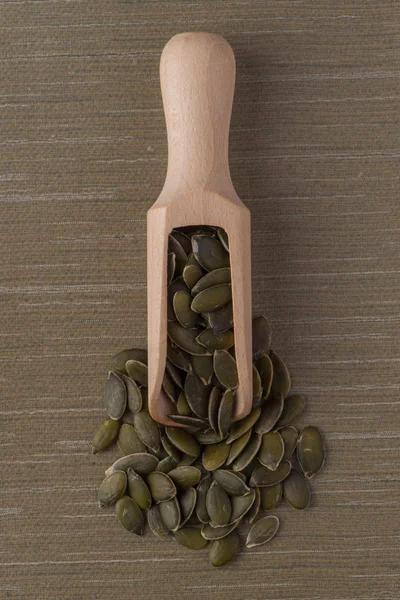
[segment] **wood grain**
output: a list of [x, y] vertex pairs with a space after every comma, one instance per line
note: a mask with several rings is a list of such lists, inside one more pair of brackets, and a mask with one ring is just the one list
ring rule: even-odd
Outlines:
[[[240, 0], [92, 1], [17, 1], [0, 3], [0, 144], [1, 249], [0, 376], [0, 599], [81, 600], [110, 597], [140, 600], [191, 598], [202, 600], [398, 600], [400, 551], [398, 518], [400, 498], [398, 459], [400, 448], [399, 395], [400, 328], [399, 311], [399, 181], [400, 15], [398, 2], [359, 0]], [[147, 345], [146, 290], [146, 213], [162, 190], [167, 167], [167, 143], [158, 72], [161, 49], [174, 34], [190, 30], [223, 34], [235, 52], [237, 72], [230, 138], [230, 162], [233, 184], [252, 216], [252, 283], [253, 313], [265, 312], [272, 323], [274, 347], [290, 366], [294, 389], [307, 395], [307, 409], [300, 422], [320, 426], [329, 447], [326, 467], [312, 484], [312, 507], [301, 515], [283, 504], [276, 512], [282, 527], [270, 545], [243, 554], [227, 569], [209, 570], [206, 553], [191, 553], [173, 543], [149, 537], [135, 541], [119, 527], [111, 511], [98, 509], [95, 493], [106, 467], [118, 456], [117, 450], [91, 457], [88, 443], [103, 414], [103, 391], [110, 356], [122, 348]]]

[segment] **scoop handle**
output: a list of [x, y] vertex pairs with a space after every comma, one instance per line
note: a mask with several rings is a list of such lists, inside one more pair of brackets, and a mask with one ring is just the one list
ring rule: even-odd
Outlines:
[[166, 45], [161, 56], [160, 67], [161, 86], [168, 138], [168, 166], [166, 186], [178, 187], [182, 193], [195, 186], [210, 189], [225, 195], [232, 193], [232, 186], [229, 169], [228, 158], [229, 129], [234, 91], [235, 79], [235, 61], [232, 49], [225, 39], [217, 34], [191, 32], [175, 35]]

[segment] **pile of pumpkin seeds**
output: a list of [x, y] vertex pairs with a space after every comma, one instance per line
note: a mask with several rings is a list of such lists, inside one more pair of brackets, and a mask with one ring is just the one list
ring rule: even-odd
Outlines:
[[181, 545], [197, 551], [209, 544], [209, 560], [212, 566], [219, 567], [231, 560], [239, 551], [241, 535], [245, 534], [245, 546], [251, 548], [269, 542], [278, 531], [280, 519], [270, 514], [283, 498], [296, 510], [306, 510], [310, 500], [309, 480], [320, 471], [324, 463], [324, 442], [317, 427], [309, 426], [299, 431], [292, 425], [305, 408], [304, 396], [290, 393], [291, 379], [285, 363], [271, 348], [271, 329], [265, 317], [257, 316], [252, 323], [253, 355], [253, 400], [251, 412], [240, 421], [232, 421], [238, 377], [235, 360], [228, 238], [223, 230], [210, 227], [191, 227], [173, 231], [169, 238], [168, 271], [168, 348], [163, 390], [177, 408], [170, 417], [178, 427], [159, 425], [149, 414], [147, 400], [147, 351], [140, 349], [123, 350], [113, 358], [105, 389], [105, 408], [108, 416], [95, 431], [92, 448], [94, 453], [104, 450], [116, 442], [122, 454], [107, 470], [98, 492], [100, 507], [115, 505], [116, 516], [125, 529], [138, 535], [144, 534], [146, 521], [153, 535], [162, 537], [170, 535]]

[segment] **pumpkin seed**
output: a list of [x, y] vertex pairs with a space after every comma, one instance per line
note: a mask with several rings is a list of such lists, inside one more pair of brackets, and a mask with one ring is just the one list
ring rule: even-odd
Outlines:
[[159, 462], [157, 466], [156, 471], [160, 471], [167, 474], [176, 467], [177, 463], [172, 456], [168, 455], [168, 456], [164, 458]]
[[240, 437], [230, 444], [230, 449], [228, 457], [225, 465], [229, 465], [239, 456], [246, 446], [250, 438], [252, 433], [252, 429], [250, 429]]
[[125, 411], [127, 402], [127, 393], [125, 385], [121, 377], [114, 372], [110, 372], [106, 383], [104, 400], [106, 412], [111, 419], [118, 420], [121, 418]]
[[193, 369], [195, 373], [201, 380], [204, 385], [210, 384], [213, 373], [213, 356], [192, 356], [191, 360]]
[[256, 361], [269, 351], [272, 337], [270, 325], [267, 319], [263, 316], [259, 316], [252, 319], [252, 337], [253, 357], [253, 361]]
[[318, 429], [312, 426], [307, 426], [301, 432], [298, 440], [297, 449], [297, 457], [306, 478], [310, 479], [316, 475], [323, 467], [325, 460], [325, 452], [323, 439]]
[[197, 488], [196, 510], [196, 514], [198, 518], [201, 523], [208, 523], [210, 520], [207, 510], [206, 503], [206, 499], [207, 493], [212, 482], [211, 477], [207, 475], [201, 480]]
[[146, 452], [147, 449], [146, 446], [139, 437], [136, 432], [133, 426], [129, 424], [123, 423], [120, 429], [118, 438], [117, 443], [120, 450], [124, 455], [128, 455], [136, 453], [141, 453]]
[[304, 510], [309, 505], [310, 495], [309, 487], [305, 478], [301, 474], [294, 470], [292, 470], [290, 474], [283, 482], [283, 494], [288, 503], [294, 508], [298, 510]]
[[182, 246], [177, 239], [175, 239], [172, 235], [168, 235], [168, 252], [171, 253], [171, 252], [175, 254], [176, 260], [175, 274], [180, 277], [186, 264], [187, 259], [187, 255]]
[[159, 509], [159, 513], [162, 520], [165, 526], [171, 531], [175, 531], [179, 528], [181, 520], [181, 515], [180, 506], [176, 496], [169, 501], [163, 502], [158, 505]]
[[206, 429], [208, 430], [200, 431], [196, 432], [195, 436], [198, 442], [203, 445], [207, 445], [216, 444], [222, 441], [222, 437], [219, 433], [215, 433], [212, 429]]
[[164, 449], [167, 453], [169, 455], [173, 458], [176, 463], [180, 460], [181, 456], [179, 451], [175, 446], [169, 439], [165, 433], [163, 430], [160, 436], [161, 443]]
[[142, 395], [140, 389], [135, 381], [130, 377], [123, 374], [119, 374], [124, 383], [126, 387], [127, 393], [127, 405], [129, 409], [132, 413], [139, 412], [142, 408], [143, 403], [142, 400]]
[[152, 501], [151, 495], [148, 487], [144, 481], [132, 468], [128, 468], [127, 473], [128, 485], [128, 489], [129, 495], [136, 503], [142, 510], [147, 510], [151, 507]]
[[191, 290], [196, 284], [203, 276], [203, 272], [198, 265], [187, 264], [183, 271], [183, 277], [184, 281], [189, 289]]
[[188, 256], [186, 266], [195, 266], [199, 267], [203, 275], [203, 271], [202, 271], [200, 266], [193, 253], [192, 251]]
[[229, 252], [229, 245], [228, 236], [225, 230], [221, 228], [218, 228], [217, 231], [217, 235], [221, 243], [225, 249], [225, 250]]
[[139, 507], [133, 499], [128, 496], [123, 496], [116, 502], [116, 516], [123, 527], [132, 533], [138, 535], [142, 535], [144, 530], [144, 520], [143, 515]]
[[202, 457], [202, 462], [204, 466], [208, 471], [212, 471], [217, 469], [221, 467], [225, 462], [229, 452], [229, 446], [224, 441], [216, 444], [209, 445], [204, 449]]
[[211, 565], [215, 567], [221, 567], [234, 558], [239, 550], [240, 543], [240, 539], [237, 532], [235, 530], [221, 539], [212, 541], [209, 551], [209, 560]]
[[180, 348], [172, 344], [171, 340], [168, 337], [167, 342], [167, 357], [170, 362], [180, 369], [187, 372], [191, 371], [192, 368], [190, 360], [190, 355], [186, 352]]
[[176, 465], [176, 467], [182, 467], [191, 466], [197, 459], [197, 457], [186, 454], [182, 454], [182, 456], [180, 460]]
[[282, 427], [287, 425], [297, 419], [303, 411], [305, 406], [305, 399], [302, 395], [294, 394], [286, 397], [284, 401], [284, 405], [282, 413], [277, 423], [277, 427]]
[[172, 252], [168, 253], [167, 262], [167, 284], [169, 285], [172, 281], [174, 278], [175, 271], [176, 265], [176, 255]]
[[205, 547], [209, 542], [201, 535], [201, 531], [195, 527], [184, 527], [174, 533], [174, 539], [180, 544], [185, 547], [189, 549], [195, 550], [199, 550]]
[[181, 275], [173, 281], [168, 287], [167, 292], [167, 317], [168, 321], [175, 321], [177, 317], [176, 316], [173, 300], [176, 293], [180, 291], [188, 292], [189, 290], [184, 281]]
[[225, 438], [228, 434], [230, 429], [234, 407], [234, 397], [232, 391], [228, 388], [224, 393], [220, 402], [218, 413], [218, 430], [222, 438]]
[[253, 363], [252, 370], [253, 391], [252, 406], [254, 408], [261, 406], [263, 399], [263, 394], [261, 378], [259, 373], [257, 369]]
[[200, 452], [200, 447], [198, 443], [194, 437], [190, 434], [181, 428], [170, 427], [168, 425], [165, 429], [166, 434], [171, 442], [176, 448], [182, 452], [191, 456], [197, 457]]
[[253, 523], [259, 512], [261, 504], [261, 495], [260, 490], [267, 490], [271, 488], [262, 488], [254, 487], [255, 497], [252, 505], [245, 515], [244, 521], [247, 525], [251, 525]]
[[261, 413], [261, 408], [256, 408], [251, 411], [245, 418], [240, 421], [233, 423], [230, 433], [226, 441], [229, 445], [231, 443], [240, 437], [250, 429], [251, 429], [258, 419]]
[[178, 399], [176, 405], [177, 411], [179, 415], [184, 416], [188, 416], [192, 414], [189, 406], [186, 399], [185, 395], [183, 391], [181, 391], [178, 397]]
[[209, 324], [209, 326], [213, 329], [215, 334], [221, 333], [231, 328], [233, 324], [233, 306], [231, 302], [230, 302], [218, 310], [211, 313], [207, 313], [207, 317]]
[[216, 269], [205, 274], [196, 284], [192, 289], [192, 294], [196, 295], [203, 291], [216, 286], [231, 283], [231, 272], [229, 266], [224, 268]]
[[270, 515], [262, 518], [252, 525], [247, 537], [246, 542], [246, 547], [251, 548], [264, 544], [272, 539], [276, 533], [279, 527], [279, 519], [275, 516]]
[[211, 389], [211, 385], [204, 385], [198, 376], [193, 373], [188, 373], [185, 381], [184, 388], [185, 395], [187, 402], [193, 413], [202, 419], [208, 418], [208, 402]]
[[157, 502], [165, 502], [175, 497], [177, 492], [175, 484], [169, 476], [161, 471], [154, 471], [147, 476], [147, 484], [151, 494], [152, 498]]
[[232, 330], [228, 330], [217, 334], [211, 328], [207, 328], [197, 335], [196, 338], [197, 343], [209, 350], [218, 350], [227, 349], [232, 347], [234, 343], [234, 334]]
[[262, 465], [257, 466], [253, 472], [251, 476], [249, 486], [258, 486], [262, 487], [269, 486], [273, 485], [282, 481], [289, 475], [291, 468], [291, 464], [287, 461], [283, 459], [275, 471], [271, 471], [271, 470]]
[[181, 512], [181, 519], [180, 528], [187, 524], [192, 515], [196, 505], [196, 490], [192, 487], [190, 487], [184, 491], [180, 494], [178, 499], [179, 501]]
[[181, 325], [187, 328], [191, 329], [195, 329], [198, 325], [198, 314], [192, 311], [191, 307], [192, 299], [191, 295], [185, 291], [177, 291], [173, 297], [173, 307], [176, 318]]
[[291, 381], [289, 372], [285, 364], [281, 358], [276, 353], [271, 350], [269, 353], [270, 358], [273, 365], [273, 379], [271, 389], [271, 393], [275, 396], [281, 394], [285, 398], [290, 391]]
[[278, 396], [273, 396], [262, 406], [261, 413], [260, 417], [255, 426], [255, 431], [260, 434], [266, 433], [272, 429], [276, 424], [280, 417], [282, 413], [284, 404], [284, 399], [282, 393]]
[[291, 457], [296, 447], [298, 437], [298, 433], [296, 429], [292, 426], [287, 426], [279, 430], [279, 432], [283, 439], [285, 445], [284, 454], [283, 458], [287, 459]]
[[107, 507], [115, 504], [117, 500], [123, 496], [127, 485], [127, 479], [125, 471], [116, 471], [105, 478], [101, 484], [98, 491], [98, 499], [101, 507]]
[[164, 372], [164, 374], [162, 384], [162, 388], [167, 397], [174, 403], [176, 403], [178, 395], [178, 392], [170, 375], [169, 374], [167, 368]]
[[107, 418], [99, 425], [94, 434], [92, 444], [92, 453], [94, 454], [103, 450], [104, 450], [114, 443], [118, 436], [121, 425], [119, 422], [112, 419], [111, 418]]
[[228, 495], [224, 489], [215, 481], [213, 481], [207, 493], [206, 500], [206, 506], [208, 514], [214, 523], [219, 526], [227, 525], [230, 521], [232, 512], [232, 506]]
[[153, 505], [147, 513], [147, 519], [149, 527], [152, 533], [158, 537], [164, 537], [169, 534], [169, 530], [165, 525], [160, 515], [159, 505]]
[[230, 263], [229, 254], [218, 240], [208, 235], [201, 234], [197, 235], [196, 234], [192, 236], [192, 250], [195, 257], [201, 267], [208, 271], [213, 271], [213, 270], [225, 267], [229, 267]]
[[259, 373], [261, 381], [262, 389], [262, 399], [265, 400], [267, 399], [270, 393], [272, 384], [273, 376], [273, 367], [272, 362], [269, 356], [266, 354], [256, 362], [256, 367]]
[[231, 496], [238, 496], [243, 495], [249, 492], [250, 488], [246, 484], [237, 474], [231, 471], [219, 469], [213, 472], [213, 477], [216, 482]]
[[198, 484], [200, 480], [201, 474], [200, 470], [198, 468], [191, 466], [183, 466], [175, 468], [169, 472], [169, 476], [173, 481], [178, 488], [182, 490], [185, 490], [189, 488]]
[[124, 456], [116, 460], [105, 472], [106, 476], [118, 470], [126, 471], [130, 467], [138, 474], [142, 476], [146, 475], [155, 470], [159, 462], [156, 456], [147, 453], [135, 453], [130, 455]]
[[157, 423], [153, 420], [148, 411], [143, 410], [138, 413], [135, 413], [134, 420], [134, 424], [137, 434], [144, 444], [153, 450], [157, 453], [160, 449], [160, 432]]
[[183, 378], [184, 374], [181, 369], [177, 368], [172, 362], [167, 359], [166, 362], [166, 370], [168, 373], [170, 378], [175, 386], [179, 388], [179, 389], [175, 395], [176, 396], [175, 403], [180, 392], [183, 388]]
[[222, 396], [222, 392], [218, 387], [214, 387], [211, 392], [209, 399], [208, 412], [208, 421], [216, 435], [219, 435], [219, 425], [218, 427], [219, 409], [220, 405]]
[[186, 234], [181, 231], [175, 229], [169, 234], [178, 241], [187, 255], [191, 253], [192, 251], [191, 242], [190, 238]]
[[127, 375], [125, 365], [128, 360], [137, 360], [147, 365], [148, 357], [147, 350], [141, 349], [126, 349], [121, 351], [114, 356], [111, 361], [110, 370]]
[[174, 415], [169, 415], [169, 418], [177, 423], [197, 430], [200, 429], [205, 429], [209, 426], [207, 422], [199, 418], [190, 416]]
[[128, 360], [125, 366], [127, 373], [130, 377], [138, 383], [148, 388], [148, 369], [147, 365], [137, 360]]
[[280, 482], [273, 485], [266, 487], [256, 488], [260, 490], [261, 508], [264, 510], [272, 510], [276, 508], [280, 501], [282, 496], [282, 483]]
[[249, 492], [241, 496], [233, 496], [231, 499], [232, 506], [231, 523], [236, 522], [242, 519], [246, 515], [253, 505], [256, 495], [255, 489], [250, 488]]
[[197, 294], [193, 299], [191, 305], [191, 309], [196, 313], [211, 313], [218, 310], [227, 304], [232, 301], [232, 292], [230, 284], [218, 285], [205, 289]]
[[273, 471], [278, 467], [283, 457], [285, 445], [280, 433], [276, 431], [269, 431], [262, 436], [262, 443], [258, 455], [258, 459], [262, 465]]
[[226, 388], [231, 390], [234, 389], [238, 386], [238, 375], [236, 361], [227, 350], [215, 350], [213, 359], [214, 371], [220, 383]]
[[201, 330], [188, 329], [179, 324], [176, 320], [173, 322], [169, 322], [167, 328], [170, 339], [180, 348], [193, 355], [210, 355], [209, 350], [204, 345], [195, 340], [201, 334]]
[[242, 471], [252, 460], [257, 454], [259, 450], [261, 443], [261, 436], [255, 433], [254, 432], [251, 438], [244, 449], [241, 453], [232, 463], [232, 469], [235, 471]]
[[211, 540], [210, 541], [222, 539], [228, 535], [238, 526], [238, 522], [234, 522], [225, 526], [214, 527], [209, 523], [203, 525], [201, 531], [202, 536], [207, 540]]

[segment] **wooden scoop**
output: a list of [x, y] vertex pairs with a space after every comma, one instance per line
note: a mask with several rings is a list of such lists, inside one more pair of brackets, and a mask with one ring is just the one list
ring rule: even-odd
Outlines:
[[229, 128], [234, 90], [235, 74], [234, 54], [229, 44], [219, 35], [204, 33], [185, 33], [174, 36], [166, 45], [161, 56], [160, 75], [168, 138], [168, 167], [165, 184], [159, 198], [147, 213], [147, 259], [149, 384], [148, 393], [149, 409], [153, 418], [162, 423], [178, 426], [167, 417], [176, 412], [176, 407], [161, 390], [166, 360], [167, 332], [167, 270], [168, 236], [173, 228], [194, 225], [212, 225], [224, 228], [228, 235], [230, 252], [236, 357], [239, 380], [234, 419], [241, 419], [250, 411], [252, 402], [252, 327], [251, 298], [251, 244], [250, 213], [238, 197], [231, 180], [228, 161]]

